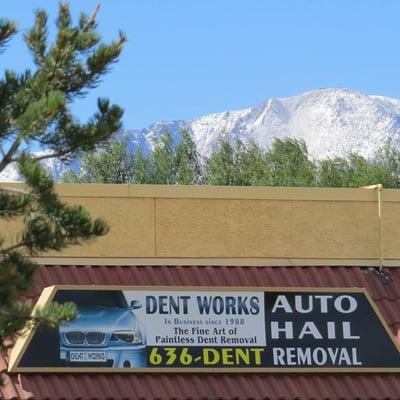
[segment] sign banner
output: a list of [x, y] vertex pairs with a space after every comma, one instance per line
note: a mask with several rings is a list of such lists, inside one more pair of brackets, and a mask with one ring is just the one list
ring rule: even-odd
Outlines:
[[58, 288], [53, 289], [52, 300], [59, 303], [74, 302], [80, 311], [78, 317], [56, 329], [38, 330], [32, 333], [19, 357], [16, 370], [47, 370], [55, 371], [105, 368], [116, 371], [152, 371], [161, 369], [165, 371], [210, 371], [272, 371], [335, 372], [400, 370], [400, 353], [390, 331], [369, 295], [363, 289], [251, 288], [214, 288], [206, 291], [202, 288], [92, 287]]

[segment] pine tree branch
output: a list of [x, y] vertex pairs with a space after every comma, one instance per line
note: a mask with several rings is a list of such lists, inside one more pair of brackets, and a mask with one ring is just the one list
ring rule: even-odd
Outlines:
[[[7, 247], [9, 248], [1, 249], [0, 251], [0, 255], [6, 256], [9, 252], [14, 251], [18, 249], [25, 248], [31, 248], [37, 244], [37, 242], [35, 241], [29, 241], [23, 240], [14, 245]], [[85, 241], [90, 239], [93, 237], [97, 237], [97, 235], [93, 234], [84, 238], [79, 238], [73, 237], [69, 234], [59, 235], [59, 240], [61, 240], [65, 242], [64, 247], [68, 246], [72, 244], [78, 244], [82, 241], [85, 240]], [[54, 250], [56, 250], [51, 247], [48, 248]]]
[[17, 194], [29, 194], [29, 192], [25, 190], [12, 188], [0, 188], [0, 192], [7, 192]]
[[62, 157], [67, 155], [71, 153], [71, 151], [69, 150], [63, 150], [65, 151], [60, 151], [44, 155], [35, 157], [35, 156], [32, 157], [34, 161], [39, 161], [47, 159], [52, 158]]
[[14, 156], [22, 142], [22, 140], [21, 136], [18, 136], [13, 143], [6, 154], [0, 162], [0, 174], [12, 161]]
[[17, 32], [17, 28], [15, 22], [8, 20], [4, 19], [0, 19], [0, 53], [4, 47], [13, 35]]
[[[61, 157], [65, 156], [71, 153], [71, 151], [69, 150], [63, 150], [65, 151], [60, 151], [47, 154], [39, 156], [36, 156], [32, 155], [32, 159], [35, 161], [41, 161], [47, 159]], [[18, 158], [14, 158], [9, 162], [17, 162], [18, 160]]]
[[[85, 124], [80, 124], [69, 111], [70, 103], [98, 84], [101, 77], [118, 58], [126, 37], [121, 34], [119, 40], [104, 45], [98, 32], [96, 19], [99, 8], [98, 3], [88, 19], [83, 13], [77, 26], [73, 25], [68, 3], [60, 3], [55, 39], [48, 43], [47, 12], [39, 10], [36, 14], [36, 23], [24, 37], [36, 65], [34, 72], [28, 69], [21, 74], [6, 71], [5, 78], [1, 83], [0, 174], [11, 162], [16, 162], [26, 186], [26, 191], [6, 187], [0, 188], [0, 218], [19, 218], [24, 225], [18, 238], [5, 242], [11, 233], [6, 233], [4, 238], [0, 237], [0, 276], [1, 296], [0, 319], [0, 351], [7, 346], [8, 338], [12, 339], [28, 324], [44, 323], [54, 327], [73, 318], [73, 303], [44, 309], [31, 317], [31, 306], [19, 302], [20, 294], [32, 287], [36, 264], [30, 257], [53, 250], [60, 251], [68, 246], [81, 244], [88, 240], [105, 235], [109, 228], [101, 218], [93, 219], [87, 210], [80, 206], [71, 206], [60, 201], [54, 188], [53, 180], [40, 165], [38, 161], [56, 157], [66, 158], [79, 152], [91, 150], [121, 128], [122, 109], [104, 99], [99, 100], [97, 113]], [[12, 22], [0, 19], [0, 53], [6, 43], [16, 31], [16, 26]], [[35, 141], [50, 151], [40, 154], [32, 154], [31, 144]]]
[[[9, 318], [13, 320], [20, 320], [28, 322], [26, 323], [31, 323], [35, 325], [44, 325], [49, 323], [49, 321], [48, 316], [37, 315], [33, 315], [29, 314], [29, 315], [18, 314], [14, 312], [8, 312], [7, 310], [3, 309], [0, 308], [0, 316], [3, 316]], [[27, 326], [23, 329], [30, 328]]]
[[98, 2], [95, 6], [94, 10], [88, 19], [88, 20], [85, 27], [83, 29], [84, 32], [87, 32], [89, 28], [95, 24], [95, 20], [98, 12], [100, 8], [100, 4]]
[[18, 243], [7, 248], [3, 249], [0, 250], [0, 255], [2, 255], [4, 257], [9, 253], [18, 249], [30, 246], [36, 243], [32, 242], [30, 242], [22, 241]]

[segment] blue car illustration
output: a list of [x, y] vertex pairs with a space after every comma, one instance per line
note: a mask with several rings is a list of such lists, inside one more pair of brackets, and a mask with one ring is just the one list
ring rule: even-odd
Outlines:
[[73, 301], [78, 307], [78, 317], [74, 320], [63, 324], [59, 327], [60, 347], [60, 359], [72, 366], [99, 366], [119, 368], [146, 367], [146, 338], [144, 326], [139, 322], [134, 310], [141, 307], [141, 302], [133, 300], [129, 305], [122, 291], [93, 291], [89, 290], [81, 291], [66, 291], [58, 297], [57, 301], [63, 303], [67, 301]]

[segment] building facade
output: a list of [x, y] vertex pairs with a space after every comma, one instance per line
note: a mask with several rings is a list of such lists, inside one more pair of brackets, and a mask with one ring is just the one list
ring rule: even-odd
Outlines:
[[[373, 317], [394, 343], [387, 355], [380, 337], [366, 339], [365, 346], [376, 350], [377, 356], [364, 368], [362, 358], [355, 360], [353, 366], [347, 365], [345, 356], [341, 365], [327, 368], [303, 365], [292, 369], [266, 368], [199, 369], [175, 368], [168, 370], [151, 369], [110, 371], [96, 368], [81, 369], [65, 366], [55, 369], [49, 365], [31, 369], [21, 364], [29, 350], [43, 359], [48, 350], [35, 345], [34, 335], [29, 344], [17, 342], [11, 352], [2, 356], [0, 366], [5, 383], [0, 392], [3, 399], [31, 398], [43, 399], [400, 399], [400, 375], [396, 359], [384, 369], [386, 357], [397, 357], [400, 337], [400, 192], [396, 190], [383, 190], [378, 203], [378, 191], [361, 189], [252, 188], [142, 186], [126, 185], [60, 185], [57, 190], [64, 201], [84, 205], [96, 216], [105, 218], [112, 228], [108, 235], [81, 247], [72, 247], [60, 254], [47, 254], [37, 259], [39, 265], [35, 288], [26, 296], [36, 303], [45, 287], [111, 289], [127, 287], [159, 290], [216, 291], [220, 290], [277, 291], [288, 293], [326, 293], [334, 299], [333, 293], [346, 297], [350, 293], [361, 291], [371, 300]], [[321, 318], [310, 312], [308, 328], [300, 329], [298, 336], [320, 340], [313, 327], [320, 327]], [[346, 324], [350, 317], [343, 324], [342, 339], [354, 340], [371, 332], [357, 332], [363, 319], [354, 319], [351, 333]], [[336, 352], [336, 335], [332, 331], [337, 315], [332, 313], [327, 320], [329, 348]], [[18, 224], [12, 223], [1, 226], [13, 235], [18, 232]], [[280, 330], [291, 325], [277, 324]], [[377, 359], [382, 347], [382, 360]], [[350, 310], [350, 305], [346, 305], [344, 311]]]

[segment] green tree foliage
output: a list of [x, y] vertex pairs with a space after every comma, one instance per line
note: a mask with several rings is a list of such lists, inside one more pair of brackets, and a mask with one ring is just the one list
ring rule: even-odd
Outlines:
[[211, 155], [206, 165], [205, 172], [205, 182], [210, 185], [234, 185], [238, 186], [250, 184], [246, 172], [247, 167], [246, 163], [247, 159], [245, 157], [246, 149], [240, 140], [233, 146], [227, 140], [222, 140], [219, 144], [219, 146]]
[[[73, 317], [75, 310], [73, 305], [54, 306], [38, 311], [32, 318], [30, 305], [19, 302], [21, 293], [31, 287], [36, 264], [29, 258], [50, 250], [61, 251], [65, 246], [80, 244], [89, 239], [104, 235], [109, 228], [102, 219], [92, 220], [88, 212], [81, 207], [64, 204], [58, 200], [52, 181], [37, 163], [41, 159], [55, 157], [69, 158], [82, 152], [92, 150], [100, 143], [105, 141], [121, 128], [122, 109], [105, 99], [98, 99], [98, 110], [87, 123], [79, 123], [70, 112], [71, 103], [99, 84], [101, 78], [120, 55], [125, 39], [123, 34], [115, 41], [108, 44], [103, 43], [96, 29], [96, 11], [90, 16], [81, 14], [78, 24], [73, 24], [68, 5], [61, 2], [56, 23], [57, 29], [54, 41], [50, 42], [48, 37], [47, 14], [44, 10], [37, 11], [34, 25], [25, 34], [24, 39], [32, 55], [35, 68], [22, 73], [6, 70], [0, 82], [0, 173], [12, 162], [17, 162], [21, 174], [26, 184], [26, 189], [19, 191], [3, 185], [0, 190], [0, 220], [18, 219], [24, 224], [19, 239], [2, 237], [0, 241], [0, 348], [6, 348], [5, 340], [27, 325], [40, 323], [54, 325]], [[4, 49], [6, 44], [17, 31], [15, 23], [7, 20], [0, 20], [0, 48]], [[34, 145], [49, 149], [43, 156], [37, 156], [29, 150]]]
[[155, 146], [149, 160], [150, 166], [150, 183], [155, 184], [174, 184], [175, 182], [177, 166], [175, 161], [176, 159], [176, 151], [171, 133], [167, 131], [161, 137], [160, 141]]
[[400, 154], [392, 145], [388, 144], [381, 148], [372, 160], [367, 160], [363, 157], [355, 154], [351, 154], [346, 157], [342, 158], [329, 159], [320, 161], [318, 172], [318, 186], [327, 187], [358, 187], [368, 185], [372, 183], [380, 183], [387, 188], [400, 188]]
[[278, 186], [312, 186], [315, 178], [315, 166], [313, 162], [309, 160], [305, 143], [294, 139], [276, 139], [268, 150], [264, 151], [260, 146], [253, 142], [246, 146], [239, 141], [234, 147], [226, 141], [221, 142], [219, 147], [210, 157], [206, 166], [205, 177], [206, 184], [215, 185], [255, 185]]
[[149, 180], [145, 183], [158, 184], [184, 184], [188, 185], [198, 183], [200, 179], [201, 170], [195, 145], [191, 135], [188, 131], [184, 130], [179, 132], [179, 140], [176, 145], [170, 132], [164, 132], [159, 141], [150, 155], [146, 165], [150, 168]]
[[242, 185], [250, 186], [263, 185], [267, 185], [269, 181], [268, 173], [265, 167], [265, 152], [256, 142], [252, 141], [248, 145], [244, 147], [243, 145], [237, 146], [243, 153], [238, 157], [239, 161], [238, 167], [241, 171], [237, 173], [240, 177]]
[[266, 183], [272, 186], [314, 186], [316, 168], [314, 163], [309, 160], [307, 148], [305, 142], [301, 140], [287, 138], [283, 140], [277, 138], [272, 144], [271, 149], [267, 150], [265, 158], [266, 174]]
[[374, 157], [368, 160], [359, 155], [351, 154], [333, 159], [326, 159], [319, 161], [310, 160], [305, 142], [294, 139], [275, 139], [269, 149], [264, 150], [257, 144], [253, 142], [246, 146], [239, 142], [234, 146], [225, 141], [221, 142], [217, 150], [212, 153], [205, 167], [205, 183], [212, 185], [249, 185], [282, 186], [358, 187], [375, 183], [382, 183], [385, 188], [400, 188], [400, 153], [390, 142], [378, 150]]
[[150, 184], [152, 177], [152, 165], [151, 161], [149, 157], [145, 155], [141, 149], [137, 149], [133, 155], [133, 169], [132, 174], [133, 178], [133, 182], [139, 184]]
[[201, 182], [201, 175], [202, 173], [201, 166], [196, 147], [192, 136], [190, 132], [186, 130], [182, 130], [180, 133], [181, 140], [176, 147], [175, 157], [176, 173], [175, 183], [186, 185], [197, 184]]
[[142, 150], [138, 149], [131, 154], [128, 150], [127, 143], [115, 141], [99, 151], [83, 155], [81, 162], [81, 169], [77, 172], [67, 172], [64, 177], [64, 182], [89, 183], [126, 183], [149, 184], [193, 184], [200, 183], [201, 177], [201, 167], [192, 136], [188, 131], [183, 130], [177, 134], [179, 138], [177, 145], [174, 141], [171, 132], [164, 132], [152, 151], [146, 155]]
[[158, 184], [195, 184], [247, 186], [283, 186], [358, 187], [378, 182], [387, 188], [400, 188], [400, 154], [393, 144], [389, 143], [384, 146], [370, 159], [354, 154], [332, 159], [311, 160], [305, 142], [291, 138], [275, 139], [269, 149], [263, 149], [255, 141], [245, 145], [238, 140], [234, 145], [223, 139], [207, 160], [201, 163], [191, 134], [182, 130], [177, 144], [174, 143], [172, 135], [166, 131], [150, 153], [146, 155], [140, 150], [136, 150], [133, 154], [129, 154], [124, 143], [114, 143], [106, 151], [84, 156], [79, 174], [68, 174], [66, 179], [76, 182]]
[[64, 175], [64, 182], [69, 183], [114, 183], [119, 184], [129, 182], [131, 182], [133, 177], [133, 157], [128, 153], [126, 143], [123, 141], [114, 141], [101, 149], [101, 151], [86, 154], [82, 157], [81, 164], [81, 169], [80, 173], [70, 170]]

